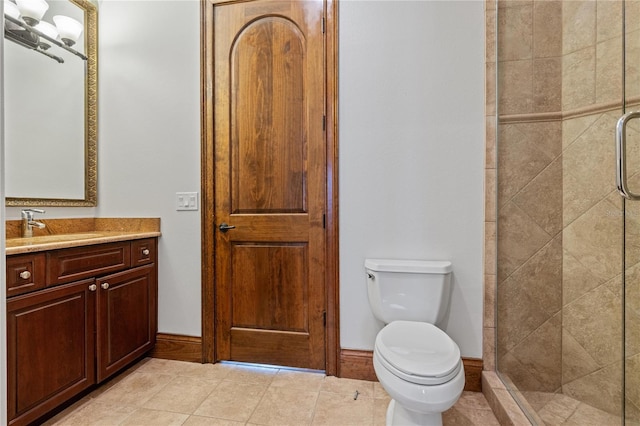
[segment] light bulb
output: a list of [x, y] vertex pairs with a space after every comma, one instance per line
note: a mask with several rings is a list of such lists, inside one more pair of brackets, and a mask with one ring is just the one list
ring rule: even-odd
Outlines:
[[83, 25], [75, 19], [65, 16], [61, 15], [57, 15], [53, 17], [53, 19], [59, 33], [61, 39], [65, 45], [70, 46], [74, 45], [78, 39], [83, 29]]

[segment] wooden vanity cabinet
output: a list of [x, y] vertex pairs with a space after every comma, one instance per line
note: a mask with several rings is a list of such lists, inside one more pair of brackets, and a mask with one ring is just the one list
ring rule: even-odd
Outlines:
[[7, 299], [8, 420], [10, 426], [30, 424], [87, 388], [108, 378], [154, 347], [157, 330], [157, 243], [155, 238], [64, 249], [41, 253], [7, 256], [7, 266], [15, 259], [19, 265], [15, 268], [7, 267], [7, 275], [12, 274], [24, 264], [30, 265], [28, 256], [38, 257], [46, 255], [47, 278], [45, 284], [34, 291]]

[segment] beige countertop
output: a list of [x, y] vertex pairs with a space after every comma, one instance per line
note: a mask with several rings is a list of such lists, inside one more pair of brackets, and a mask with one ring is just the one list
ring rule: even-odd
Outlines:
[[11, 255], [61, 249], [82, 246], [155, 237], [161, 236], [159, 218], [83, 218], [79, 219], [47, 219], [37, 220], [47, 225], [43, 230], [34, 229], [34, 236], [30, 238], [20, 238], [20, 220], [7, 221], [6, 250], [6, 255]]

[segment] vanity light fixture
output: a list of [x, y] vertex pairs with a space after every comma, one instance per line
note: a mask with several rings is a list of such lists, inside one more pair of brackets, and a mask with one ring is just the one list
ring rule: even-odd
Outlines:
[[64, 44], [70, 47], [74, 45], [82, 32], [83, 28], [82, 24], [76, 20], [72, 18], [66, 16], [60, 15], [53, 16], [53, 20], [59, 33], [60, 37]]
[[[49, 6], [45, 0], [16, 0], [17, 5], [11, 1], [4, 0], [5, 38], [27, 48], [49, 57], [60, 63], [65, 63], [62, 58], [47, 51], [53, 44], [87, 61], [87, 57], [71, 47], [76, 43], [83, 30], [83, 25], [75, 19], [61, 15], [57, 15], [52, 18], [56, 26], [41, 20]], [[60, 36], [61, 42], [56, 39]]]

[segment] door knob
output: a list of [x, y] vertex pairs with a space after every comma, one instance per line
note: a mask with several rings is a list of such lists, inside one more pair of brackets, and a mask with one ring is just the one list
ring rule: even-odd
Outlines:
[[88, 287], [89, 289], [89, 290], [93, 292], [94, 290], [95, 292], [97, 288], [96, 284], [92, 284]]
[[101, 284], [102, 289], [106, 289], [105, 290], [109, 288], [110, 284], [109, 286], [109, 283], [108, 283], [104, 282], [106, 283]]
[[235, 226], [233, 225], [227, 225], [229, 224], [222, 222], [219, 226], [219, 230], [224, 233], [231, 229], [235, 229]]

